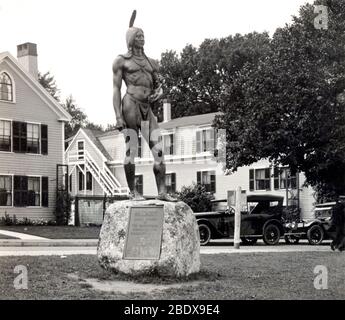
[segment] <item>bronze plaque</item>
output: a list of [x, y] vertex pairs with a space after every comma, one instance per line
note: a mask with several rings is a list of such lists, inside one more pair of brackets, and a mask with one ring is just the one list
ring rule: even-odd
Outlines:
[[160, 257], [164, 215], [164, 210], [163, 206], [137, 206], [129, 208], [129, 221], [124, 252], [123, 259], [144, 260], [158, 260]]

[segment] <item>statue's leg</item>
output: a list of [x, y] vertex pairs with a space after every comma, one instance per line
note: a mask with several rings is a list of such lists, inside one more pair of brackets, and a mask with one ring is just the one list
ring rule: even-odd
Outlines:
[[125, 155], [124, 168], [125, 173], [128, 187], [133, 195], [136, 193], [135, 184], [135, 157], [137, 153], [138, 147], [138, 130], [137, 119], [138, 121], [137, 106], [133, 102], [128, 95], [125, 95], [123, 102], [123, 115], [127, 128], [123, 132], [125, 140], [126, 151]]
[[[148, 143], [153, 156], [154, 160], [153, 170], [155, 177], [158, 193], [158, 199], [166, 201], [178, 201], [171, 196], [167, 194], [166, 184], [165, 182], [166, 168], [164, 156], [163, 151], [162, 138], [160, 130], [157, 122], [150, 109], [148, 122], [142, 123], [142, 135]], [[148, 123], [148, 128], [146, 127]]]
[[149, 110], [148, 118], [147, 121], [143, 121], [141, 124], [141, 132], [142, 136], [148, 144], [153, 156], [154, 160], [153, 170], [155, 177], [158, 193], [159, 194], [166, 193], [165, 178], [165, 174], [166, 170], [164, 161], [164, 157], [162, 147], [160, 130], [157, 122], [151, 110]]

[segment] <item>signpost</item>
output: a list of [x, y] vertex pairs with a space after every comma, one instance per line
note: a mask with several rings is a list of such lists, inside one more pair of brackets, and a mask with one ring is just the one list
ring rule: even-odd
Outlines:
[[131, 207], [129, 214], [129, 222], [126, 239], [123, 258], [129, 260], [157, 260], [160, 258], [163, 227], [164, 211], [164, 206], [139, 206], [137, 207]]
[[242, 192], [241, 187], [238, 187], [236, 191], [236, 200], [235, 213], [235, 217], [234, 240], [234, 245], [235, 249], [239, 249], [240, 247], [240, 239], [241, 219], [241, 215], [242, 203], [241, 205]]
[[240, 186], [238, 187], [236, 191], [234, 190], [229, 190], [228, 193], [228, 207], [235, 207], [234, 226], [234, 247], [237, 249], [241, 248], [240, 247], [240, 242], [241, 216], [241, 212], [247, 205], [247, 198], [246, 191], [242, 191]]

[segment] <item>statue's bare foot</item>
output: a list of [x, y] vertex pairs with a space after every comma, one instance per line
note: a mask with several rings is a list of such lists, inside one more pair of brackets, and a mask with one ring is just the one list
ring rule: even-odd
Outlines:
[[137, 192], [130, 192], [129, 197], [130, 200], [135, 201], [142, 201], [146, 200], [142, 195]]
[[156, 199], [159, 200], [170, 202], [177, 202], [178, 200], [178, 199], [166, 193], [160, 193], [157, 197]]

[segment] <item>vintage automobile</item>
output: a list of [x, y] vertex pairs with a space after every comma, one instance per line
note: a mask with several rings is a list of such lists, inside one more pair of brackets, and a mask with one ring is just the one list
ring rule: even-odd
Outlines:
[[302, 219], [298, 221], [294, 222], [289, 222], [284, 225], [285, 229], [285, 239], [287, 243], [298, 243], [300, 239], [304, 239], [306, 238], [311, 245], [317, 245], [321, 244], [323, 240], [332, 238], [334, 236], [335, 230], [334, 226], [332, 224], [332, 212], [336, 202], [327, 202], [329, 203], [318, 204], [315, 206], [314, 213], [314, 217], [307, 219]]
[[[259, 238], [262, 238], [267, 245], [274, 245], [278, 244], [281, 237], [284, 236], [284, 228], [282, 222], [283, 197], [272, 195], [248, 195], [246, 208], [241, 213], [241, 229], [240, 233], [241, 239], [244, 244], [255, 244]], [[234, 219], [235, 211], [233, 207], [228, 207], [227, 200], [215, 200], [213, 204], [212, 212], [200, 213], [195, 213], [196, 218], [199, 226], [200, 240], [200, 245], [207, 245], [212, 239], [233, 238], [234, 234]]]

